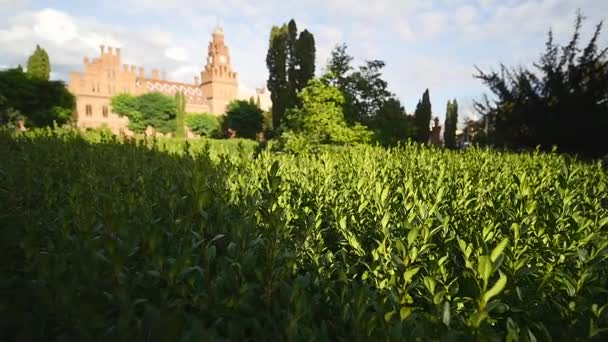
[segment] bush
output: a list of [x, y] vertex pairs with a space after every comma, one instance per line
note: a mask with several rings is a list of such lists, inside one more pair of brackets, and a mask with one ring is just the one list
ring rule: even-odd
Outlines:
[[129, 129], [137, 133], [143, 133], [148, 126], [150, 126], [163, 133], [175, 132], [176, 128], [177, 104], [174, 98], [170, 97], [158, 92], [153, 92], [138, 96], [134, 96], [129, 94], [120, 94], [113, 97], [111, 101], [112, 111], [129, 118]]
[[180, 145], [181, 154], [162, 153], [162, 138], [122, 144], [113, 135], [93, 144], [67, 132], [44, 130], [12, 136], [0, 135], [0, 261], [0, 340], [65, 341], [117, 340], [150, 341], [463, 341], [608, 340], [608, 175], [599, 164], [588, 164], [554, 154], [508, 154], [473, 148], [463, 151], [436, 150], [409, 144], [388, 150], [374, 147], [321, 145], [316, 152], [297, 155], [262, 152], [254, 158], [244, 152], [211, 157], [209, 144], [200, 140], [197, 153]]
[[262, 131], [263, 121], [263, 112], [255, 103], [242, 100], [233, 100], [228, 106], [226, 116], [224, 120], [223, 127], [225, 131], [229, 129], [236, 131], [236, 135], [239, 137], [251, 139], [256, 139], [257, 133]]
[[75, 101], [74, 97], [66, 88], [64, 83], [59, 81], [51, 81], [29, 77], [23, 72], [21, 68], [0, 71], [0, 124], [14, 123], [16, 117], [25, 118], [26, 125], [32, 127], [52, 127], [54, 124], [61, 125], [71, 120], [75, 106]]
[[214, 115], [210, 114], [202, 113], [204, 114], [188, 114], [185, 119], [185, 122], [192, 132], [201, 136], [212, 137], [219, 137], [221, 125], [220, 118]]
[[[303, 147], [305, 142], [311, 145], [322, 144], [328, 144], [345, 145], [363, 143], [370, 143], [373, 134], [360, 124], [349, 125], [345, 119], [343, 108], [345, 102], [344, 97], [338, 88], [325, 84], [318, 79], [314, 79], [297, 95], [302, 106], [288, 111], [286, 119], [286, 129], [281, 139], [288, 145]], [[297, 142], [288, 142], [295, 138]]]

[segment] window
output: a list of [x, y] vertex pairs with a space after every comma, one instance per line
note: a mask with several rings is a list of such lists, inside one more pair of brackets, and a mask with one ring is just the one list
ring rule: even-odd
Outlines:
[[102, 113], [103, 117], [106, 117], [107, 119], [108, 115], [108, 110], [107, 106], [103, 106], [102, 109]]
[[90, 105], [86, 105], [85, 108], [85, 112], [86, 116], [92, 116], [92, 106]]

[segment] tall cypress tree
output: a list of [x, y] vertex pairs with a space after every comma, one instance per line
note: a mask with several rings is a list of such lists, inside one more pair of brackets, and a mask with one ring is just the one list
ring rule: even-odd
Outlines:
[[288, 90], [287, 69], [287, 52], [288, 38], [286, 25], [279, 27], [274, 25], [271, 31], [269, 45], [266, 61], [269, 72], [269, 78], [267, 82], [267, 89], [271, 92], [272, 108], [272, 118], [273, 128], [277, 129], [280, 125], [288, 104], [287, 101]]
[[458, 116], [458, 105], [455, 99], [452, 101], [448, 101], [446, 112], [446, 115], [444, 127], [444, 144], [446, 148], [452, 149], [456, 148], [456, 131]]
[[315, 61], [316, 53], [314, 36], [308, 30], [304, 30], [300, 34], [295, 47], [296, 62], [298, 66], [296, 73], [295, 84], [296, 91], [298, 92], [305, 87], [310, 80], [314, 77], [315, 69]]
[[277, 129], [281, 124], [286, 110], [296, 107], [298, 103], [297, 94], [314, 76], [315, 66], [315, 44], [314, 37], [309, 31], [305, 30], [298, 36], [298, 28], [293, 19], [280, 27], [274, 26], [271, 31], [270, 42], [266, 60], [269, 71], [267, 86], [271, 93], [272, 107], [273, 128]]
[[36, 45], [36, 48], [33, 54], [28, 58], [27, 65], [27, 74], [32, 78], [40, 79], [45, 80], [49, 80], [51, 68], [50, 67], [50, 63], [48, 55], [45, 50]]
[[430, 122], [432, 114], [432, 110], [431, 105], [429, 91], [427, 88], [423, 94], [422, 100], [418, 102], [415, 112], [414, 116], [416, 129], [416, 141], [426, 144], [430, 137]]
[[287, 25], [287, 44], [286, 48], [287, 60], [287, 83], [288, 81], [287, 109], [295, 107], [297, 102], [297, 73], [298, 69], [297, 65], [296, 46], [298, 38], [298, 31], [296, 23], [294, 19], [291, 19]]
[[174, 97], [176, 105], [176, 128], [175, 135], [177, 138], [181, 138], [185, 137], [185, 108], [186, 102], [184, 93], [180, 91], [176, 93]]

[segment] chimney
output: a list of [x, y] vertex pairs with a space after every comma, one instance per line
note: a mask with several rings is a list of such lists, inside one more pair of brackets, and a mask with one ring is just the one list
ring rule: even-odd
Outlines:
[[119, 57], [120, 57], [120, 53], [121, 49], [120, 48], [116, 48], [115, 51], [116, 51], [116, 55]]
[[199, 85], [199, 78], [200, 77], [196, 76], [194, 78], [194, 83], [195, 85]]
[[123, 72], [127, 73], [129, 70], [129, 66], [127, 64], [123, 64]]
[[152, 79], [154, 80], [158, 80], [159, 76], [159, 72], [158, 69], [153, 69], [152, 72]]
[[100, 45], [101, 56], [102, 54], [103, 56], [105, 47], [104, 45]]
[[108, 47], [108, 52], [110, 55], [113, 54], [113, 47], [109, 46], [111, 47]]
[[134, 74], [135, 74], [136, 70], [136, 66], [134, 65], [130, 65], [130, 72]]

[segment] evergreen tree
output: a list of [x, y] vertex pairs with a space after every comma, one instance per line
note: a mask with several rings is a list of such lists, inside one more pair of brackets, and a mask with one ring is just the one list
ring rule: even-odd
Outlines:
[[455, 99], [452, 101], [448, 101], [447, 105], [445, 122], [444, 127], [444, 147], [452, 149], [456, 148], [456, 131], [458, 116], [458, 105]]
[[33, 54], [28, 58], [27, 65], [27, 73], [29, 77], [44, 80], [49, 80], [51, 68], [50, 67], [50, 63], [48, 55], [45, 50], [36, 45], [36, 48]]
[[186, 102], [184, 92], [178, 92], [175, 94], [176, 110], [176, 128], [175, 135], [177, 138], [181, 138], [185, 137], [185, 106]]
[[314, 62], [315, 56], [314, 36], [305, 29], [298, 37], [298, 28], [293, 18], [288, 24], [272, 27], [268, 53], [266, 59], [269, 72], [267, 86], [271, 93], [273, 126], [275, 129], [279, 128], [285, 115], [285, 111], [298, 106], [298, 92], [305, 87], [309, 80], [314, 76], [315, 66]]
[[586, 46], [579, 46], [583, 17], [579, 14], [576, 20], [572, 39], [564, 46], [556, 45], [550, 31], [546, 44], [545, 51], [538, 61], [530, 67], [509, 68], [501, 64], [499, 71], [484, 72], [478, 69], [477, 77], [485, 84], [494, 96], [492, 103], [486, 96], [485, 101], [475, 103], [477, 111], [482, 114], [486, 137], [492, 144], [502, 147], [518, 149], [532, 149], [538, 147], [545, 150], [550, 150], [555, 146], [562, 152], [581, 154], [590, 157], [603, 156], [608, 150], [608, 140], [605, 135], [608, 130], [608, 47], [599, 46], [602, 23], [598, 24]]
[[287, 97], [287, 109], [294, 108], [297, 102], [297, 73], [298, 69], [296, 51], [296, 45], [298, 36], [298, 32], [296, 23], [292, 18], [287, 25], [287, 42], [286, 46], [287, 62], [287, 80], [288, 84]]
[[430, 123], [432, 112], [430, 98], [428, 89], [426, 89], [421, 100], [418, 103], [414, 115], [415, 119], [416, 133], [416, 141], [425, 144], [427, 143], [430, 137]]
[[272, 107], [272, 118], [273, 126], [276, 130], [280, 126], [284, 114], [287, 107], [288, 83], [286, 71], [287, 63], [287, 47], [288, 43], [287, 28], [284, 24], [282, 27], [273, 26], [270, 36], [269, 49], [267, 55], [266, 61], [269, 72], [269, 78], [267, 82], [267, 87], [271, 93]]
[[297, 92], [303, 89], [314, 76], [315, 72], [315, 61], [316, 53], [314, 36], [308, 30], [304, 30], [300, 34], [295, 47], [296, 62], [299, 68], [296, 70], [295, 87]]

